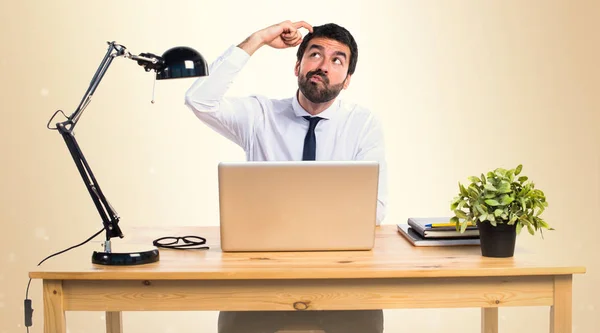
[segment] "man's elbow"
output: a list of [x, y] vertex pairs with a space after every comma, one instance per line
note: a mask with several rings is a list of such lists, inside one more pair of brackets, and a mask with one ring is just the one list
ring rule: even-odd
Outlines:
[[193, 105], [193, 98], [189, 90], [188, 90], [185, 95], [184, 98], [184, 104], [189, 107], [192, 107]]
[[184, 104], [190, 108], [190, 109], [196, 113], [203, 112], [212, 112], [218, 110], [219, 104], [217, 101], [202, 98], [196, 94], [195, 95], [191, 89], [186, 92], [184, 100]]
[[184, 101], [185, 99], [185, 105], [194, 108], [199, 104], [203, 104], [202, 103], [198, 103], [203, 100], [202, 95], [198, 89], [199, 87], [195, 84], [188, 88], [188, 89], [185, 94]]

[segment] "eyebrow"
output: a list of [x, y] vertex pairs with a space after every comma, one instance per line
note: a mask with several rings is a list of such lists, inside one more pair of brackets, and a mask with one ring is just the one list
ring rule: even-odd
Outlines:
[[[312, 44], [309, 48], [310, 51], [312, 49], [315, 48], [319, 50], [322, 51], [324, 50], [324, 47], [320, 45], [316, 44]], [[347, 59], [347, 54], [341, 51], [335, 51], [334, 54], [342, 57], [345, 59]]]

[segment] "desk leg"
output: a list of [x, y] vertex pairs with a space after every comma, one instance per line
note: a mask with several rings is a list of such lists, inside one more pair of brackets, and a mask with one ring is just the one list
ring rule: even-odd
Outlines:
[[62, 280], [44, 280], [43, 285], [44, 320], [44, 333], [66, 333], [66, 327], [65, 312], [63, 302]]
[[498, 333], [498, 307], [492, 308], [481, 308], [481, 329], [482, 333]]
[[550, 333], [572, 333], [572, 275], [560, 275], [554, 277], [554, 304], [550, 309]]
[[122, 315], [120, 311], [118, 312], [106, 312], [106, 333], [121, 333], [123, 332], [122, 325]]

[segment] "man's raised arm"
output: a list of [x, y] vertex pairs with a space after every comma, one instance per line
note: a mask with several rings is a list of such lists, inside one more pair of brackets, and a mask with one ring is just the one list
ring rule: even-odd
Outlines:
[[265, 28], [254, 33], [237, 46], [232, 46], [228, 49], [212, 63], [209, 69], [209, 76], [198, 78], [187, 91], [185, 97], [185, 103], [200, 120], [219, 133], [246, 149], [255, 124], [261, 116], [261, 109], [259, 101], [254, 97], [232, 98], [225, 98], [226, 93], [238, 74], [243, 68], [252, 54], [261, 47], [265, 45], [280, 49], [299, 45], [303, 38], [298, 29], [303, 27], [312, 32], [312, 26], [303, 21], [297, 22], [286, 21]]
[[312, 33], [313, 29], [311, 25], [303, 21], [293, 22], [289, 21], [285, 21], [278, 24], [273, 25], [258, 31], [249, 36], [249, 37], [237, 46], [245, 51], [250, 55], [253, 55], [259, 48], [265, 45], [268, 45], [274, 48], [280, 49], [298, 46], [302, 41], [302, 36], [298, 29], [304, 28]]

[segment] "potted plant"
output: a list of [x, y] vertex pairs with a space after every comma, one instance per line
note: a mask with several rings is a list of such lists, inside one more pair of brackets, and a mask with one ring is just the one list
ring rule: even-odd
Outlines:
[[453, 199], [450, 208], [454, 213], [451, 222], [455, 223], [458, 231], [464, 232], [467, 226], [476, 224], [480, 233], [480, 243], [482, 255], [488, 257], [513, 257], [515, 247], [516, 237], [525, 227], [532, 236], [538, 230], [543, 236], [542, 229], [553, 230], [540, 216], [548, 205], [544, 192], [536, 188], [527, 176], [520, 176], [523, 165], [519, 165], [514, 169], [507, 170], [500, 167], [478, 177], [474, 176], [468, 177], [470, 184], [466, 187], [459, 182], [459, 195]]

